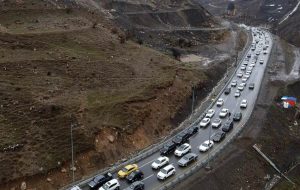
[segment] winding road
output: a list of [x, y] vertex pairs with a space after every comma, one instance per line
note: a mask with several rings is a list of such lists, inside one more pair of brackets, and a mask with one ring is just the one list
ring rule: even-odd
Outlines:
[[[198, 133], [191, 137], [188, 142], [192, 148], [192, 152], [198, 154], [198, 160], [187, 167], [179, 167], [177, 163], [180, 158], [175, 157], [173, 153], [168, 155], [170, 162], [176, 167], [176, 174], [164, 181], [159, 181], [157, 178], [158, 171], [152, 169], [151, 166], [152, 162], [157, 159], [160, 155], [159, 151], [155, 151], [150, 155], [133, 164], [137, 164], [142, 172], [144, 173], [143, 183], [145, 184], [145, 189], [165, 189], [169, 183], [177, 180], [177, 177], [183, 175], [195, 165], [206, 162], [208, 159], [209, 155], [215, 155], [213, 154], [221, 151], [224, 146], [231, 142], [230, 139], [234, 138], [236, 134], [241, 131], [242, 128], [250, 117], [257, 99], [264, 74], [271, 51], [273, 43], [271, 34], [263, 30], [255, 28], [251, 28], [252, 38], [252, 44], [256, 44], [256, 50], [252, 51], [250, 47], [239, 64], [236, 72], [241, 72], [245, 75], [245, 71], [240, 71], [241, 67], [245, 61], [247, 54], [251, 55], [248, 66], [253, 61], [259, 45], [261, 43], [261, 50], [258, 56], [258, 58], [250, 76], [246, 82], [246, 86], [239, 97], [234, 96], [237, 87], [231, 87], [231, 92], [226, 96], [222, 90], [218, 97], [224, 100], [223, 106], [217, 107], [215, 103], [211, 108], [215, 110], [215, 114], [211, 119], [212, 122], [215, 118], [219, 118], [219, 114], [222, 108], [227, 108], [232, 113], [231, 118], [234, 113], [238, 112], [242, 112], [242, 119], [239, 121], [234, 123], [233, 129], [227, 133], [225, 139], [219, 143], [215, 143], [210, 152], [202, 153], [199, 152], [199, 145], [213, 136], [216, 131], [222, 129], [213, 129], [210, 124], [207, 128], [200, 128]], [[112, 176], [120, 182], [120, 189], [126, 189], [129, 185], [126, 181], [118, 178], [115, 171]], [[77, 186], [83, 190], [89, 190], [87, 183], [90, 179], [78, 183]], [[243, 82], [241, 78], [238, 78], [235, 72], [228, 84], [229, 87], [232, 80], [236, 80], [238, 85]], [[248, 104], [246, 109], [241, 109], [240, 104], [243, 99], [247, 100]], [[248, 89], [250, 83], [256, 84], [253, 90]], [[262, 50], [264, 46], [268, 46], [265, 54]], [[222, 123], [223, 125], [228, 118], [229, 117], [222, 119]], [[166, 141], [172, 140], [170, 138]]]

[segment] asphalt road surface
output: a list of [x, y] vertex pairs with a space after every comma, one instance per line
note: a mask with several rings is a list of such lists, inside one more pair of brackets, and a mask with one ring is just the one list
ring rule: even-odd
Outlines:
[[[258, 29], [252, 28], [253, 43], [257, 44], [256, 46], [256, 50], [252, 51], [250, 48], [246, 54], [251, 54], [248, 66], [254, 59], [254, 57], [260, 43], [262, 44], [261, 51], [259, 55], [256, 63], [252, 70], [252, 73], [246, 82], [246, 85], [243, 91], [241, 91], [241, 97], [235, 97], [234, 94], [237, 88], [238, 87], [231, 87], [231, 91], [229, 95], [225, 95], [223, 91], [220, 97], [225, 101], [222, 107], [218, 107], [215, 105], [211, 108], [215, 110], [215, 115], [211, 118], [211, 123], [215, 118], [219, 118], [219, 114], [222, 108], [227, 108], [231, 113], [231, 118], [235, 112], [242, 112], [242, 120], [238, 122], [234, 122], [233, 130], [226, 134], [225, 140], [219, 143], [215, 143], [210, 151], [221, 147], [224, 142], [231, 134], [235, 130], [242, 126], [250, 116], [253, 110], [255, 102], [257, 98], [264, 73], [269, 57], [272, 47], [272, 38], [270, 34], [263, 30], [259, 30], [261, 34], [254, 36], [254, 33], [258, 33]], [[152, 162], [157, 159], [161, 153], [157, 152], [136, 163], [131, 164], [137, 164], [144, 175], [143, 181], [145, 185], [145, 189], [158, 189], [162, 188], [165, 184], [173, 180], [178, 176], [188, 170], [194, 163], [191, 164], [187, 167], [179, 167], [177, 163], [180, 158], [176, 157], [172, 154], [168, 155], [170, 162], [175, 166], [176, 170], [176, 174], [169, 178], [164, 181], [159, 181], [157, 178], [157, 174], [160, 170], [153, 170], [151, 167]], [[199, 152], [199, 145], [205, 141], [209, 139], [210, 135], [212, 137], [215, 132], [221, 129], [213, 129], [210, 124], [207, 128], [200, 128], [199, 132], [190, 138], [188, 142], [192, 147], [192, 152], [198, 154], [198, 160], [204, 160], [208, 158], [208, 152], [204, 153]], [[124, 180], [118, 178], [115, 172], [112, 177], [117, 178], [120, 184], [120, 189], [124, 189], [130, 185]], [[240, 104], [243, 99], [247, 99], [248, 105], [246, 109], [241, 109]], [[242, 82], [241, 78], [237, 77], [235, 73], [232, 80], [237, 80], [238, 85]], [[88, 184], [84, 184], [79, 187], [84, 190], [89, 190]], [[250, 83], [256, 84], [253, 90], [248, 89]], [[267, 43], [269, 46], [266, 51], [266, 54], [263, 53], [263, 48]], [[226, 118], [222, 119], [222, 125], [228, 119], [228, 115]], [[242, 61], [241, 63], [245, 62], [246, 55]], [[263, 64], [258, 63], [261, 60], [263, 60]], [[241, 71], [240, 68], [236, 71], [238, 72]], [[241, 64], [238, 66], [241, 67], [243, 65]], [[259, 42], [255, 43], [257, 39]], [[245, 73], [245, 71], [241, 72]]]

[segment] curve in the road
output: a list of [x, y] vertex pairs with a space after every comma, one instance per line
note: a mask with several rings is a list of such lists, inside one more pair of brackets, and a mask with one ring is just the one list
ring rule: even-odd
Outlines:
[[[176, 174], [165, 181], [160, 181], [156, 178], [158, 171], [152, 169], [151, 166], [152, 162], [160, 156], [157, 146], [150, 155], [140, 160], [134, 164], [138, 164], [140, 169], [144, 174], [143, 182], [145, 185], [145, 189], [163, 189], [167, 187], [170, 187], [180, 180], [184, 178], [185, 174], [193, 169], [201, 167], [207, 162], [209, 154], [212, 158], [223, 149], [225, 145], [232, 141], [241, 130], [245, 123], [246, 123], [252, 112], [257, 98], [264, 73], [272, 47], [272, 39], [270, 34], [264, 31], [252, 28], [252, 34], [256, 33], [256, 36], [253, 35], [253, 44], [257, 44], [257, 48], [254, 52], [250, 48], [246, 54], [251, 54], [251, 58], [249, 58], [248, 65], [253, 62], [256, 52], [261, 49], [254, 67], [250, 76], [246, 82], [246, 87], [241, 93], [241, 97], [235, 97], [234, 94], [237, 88], [238, 87], [232, 87], [229, 95], [225, 95], [223, 91], [221, 93], [218, 97], [224, 100], [223, 106], [219, 107], [215, 104], [210, 108], [215, 110], [215, 115], [211, 118], [212, 122], [215, 118], [219, 118], [219, 114], [222, 108], [226, 108], [230, 110], [231, 116], [236, 112], [242, 112], [242, 120], [234, 123], [234, 126], [232, 130], [226, 134], [226, 138], [220, 143], [216, 143], [210, 151], [205, 153], [200, 153], [198, 148], [201, 143], [211, 138], [217, 130], [212, 128], [210, 124], [206, 129], [200, 129], [198, 133], [189, 139], [189, 143], [192, 147], [192, 152], [198, 154], [198, 161], [185, 168], [179, 167], [177, 163], [179, 159], [172, 154], [169, 155], [170, 162], [175, 166]], [[119, 182], [122, 190], [130, 185], [126, 181], [120, 179]], [[89, 190], [87, 185], [88, 179], [79, 184], [80, 189]], [[243, 99], [247, 99], [248, 105], [246, 109], [241, 109], [240, 104]], [[238, 84], [242, 83], [242, 79], [234, 75], [231, 80], [236, 80]], [[255, 83], [255, 88], [251, 91], [248, 87], [250, 83]], [[246, 58], [246, 56], [241, 61], [238, 72], [239, 72]], [[266, 54], [263, 53], [263, 48], [268, 44], [269, 48], [266, 50]], [[113, 173], [114, 178], [118, 178], [116, 172]], [[229, 117], [222, 119], [223, 124]], [[260, 60], [263, 64], [259, 64]], [[246, 73], [242, 70], [243, 74]]]

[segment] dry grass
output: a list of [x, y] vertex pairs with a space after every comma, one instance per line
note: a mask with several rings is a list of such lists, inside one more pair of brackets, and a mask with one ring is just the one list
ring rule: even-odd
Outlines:
[[[0, 33], [0, 66], [2, 70], [0, 74], [1, 105], [0, 112], [0, 150], [16, 143], [24, 145], [20, 150], [8, 152], [0, 152], [0, 182], [4, 182], [24, 176], [28, 176], [47, 171], [70, 159], [70, 125], [76, 123], [77, 127], [74, 131], [74, 138], [76, 155], [89, 150], [94, 150], [94, 137], [105, 128], [115, 128], [119, 130], [130, 130], [143, 127], [149, 117], [157, 123], [150, 123], [155, 130], [160, 131], [161, 125], [166, 131], [171, 116], [184, 105], [190, 89], [191, 81], [196, 83], [205, 79], [205, 75], [200, 71], [194, 68], [189, 68], [176, 62], [168, 57], [153, 50], [130, 42], [120, 44], [118, 35], [112, 34], [110, 26], [103, 22], [103, 18], [81, 11], [69, 13], [63, 10], [56, 10], [46, 11], [35, 9], [33, 12], [21, 9], [8, 12], [6, 16], [0, 16], [0, 23], [7, 28], [7, 33]], [[95, 20], [104, 25], [96, 28], [89, 27], [90, 20]], [[116, 143], [120, 147], [125, 139], [120, 138]], [[61, 27], [61, 23], [67, 23], [69, 27]], [[33, 22], [37, 15], [39, 22]], [[74, 18], [78, 19], [82, 22], [74, 22]], [[35, 27], [34, 32], [27, 27]], [[150, 107], [149, 105], [154, 105], [155, 109]]]

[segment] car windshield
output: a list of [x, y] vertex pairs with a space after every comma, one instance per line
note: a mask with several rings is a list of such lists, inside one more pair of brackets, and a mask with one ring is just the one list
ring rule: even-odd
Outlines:
[[161, 169], [161, 171], [163, 174], [167, 174], [167, 170], [163, 169]]
[[186, 146], [184, 145], [183, 145], [179, 147], [178, 148], [179, 151], [183, 151], [184, 150]]
[[202, 145], [202, 146], [207, 147], [208, 147], [208, 143], [206, 142], [205, 141]]
[[125, 168], [122, 169], [123, 172], [127, 172], [129, 170]]
[[189, 160], [189, 159], [188, 155], [186, 155], [181, 158], [184, 160]]
[[[172, 144], [173, 143], [169, 143], [164, 145], [164, 149], [169, 149], [169, 148]], [[177, 136], [175, 139], [177, 139], [179, 137]]]
[[154, 163], [159, 164], [162, 162], [158, 159], [154, 161]]

